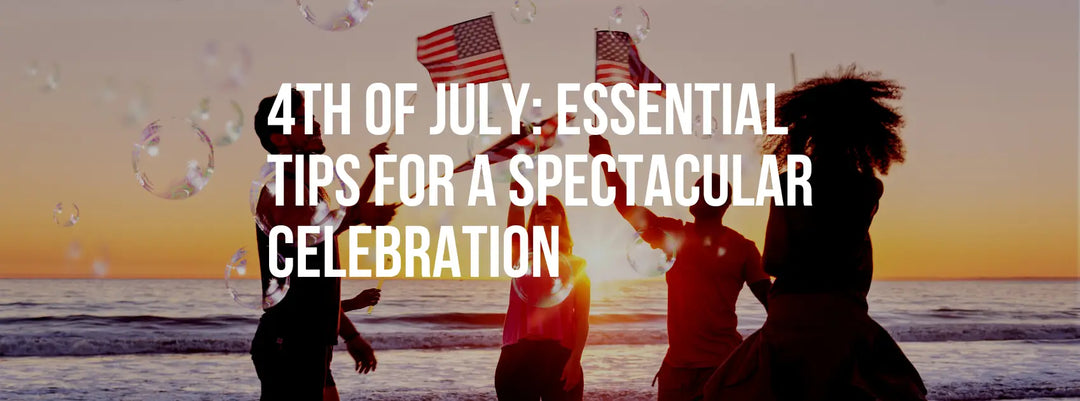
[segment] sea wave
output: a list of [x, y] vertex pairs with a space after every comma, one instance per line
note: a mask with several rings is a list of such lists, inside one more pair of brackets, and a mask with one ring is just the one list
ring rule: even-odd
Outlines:
[[[126, 328], [107, 331], [55, 332], [50, 334], [10, 332], [6, 330], [0, 337], [0, 356], [12, 357], [31, 356], [79, 356], [145, 354], [242, 353], [249, 351], [253, 323], [249, 330], [133, 330]], [[966, 324], [939, 324], [892, 327], [886, 327], [891, 335], [899, 342], [996, 341], [1049, 341], [1080, 342], [1080, 325]], [[497, 347], [501, 345], [501, 331], [496, 328], [445, 330], [419, 330], [404, 332], [385, 332], [366, 330], [365, 335], [376, 349], [452, 349]], [[659, 328], [631, 329], [605, 327], [600, 325], [590, 329], [589, 344], [604, 345], [666, 344], [667, 340], [666, 330]], [[745, 337], [754, 330], [744, 328], [741, 332]], [[221, 327], [219, 322], [210, 326]], [[208, 326], [205, 322], [196, 324]]]

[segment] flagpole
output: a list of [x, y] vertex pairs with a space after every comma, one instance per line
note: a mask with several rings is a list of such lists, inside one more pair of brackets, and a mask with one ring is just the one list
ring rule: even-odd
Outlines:
[[795, 56], [794, 52], [790, 53], [790, 62], [793, 85], [794, 86], [798, 84]]
[[[598, 32], [598, 28], [594, 27], [594, 33], [593, 37], [594, 45], [594, 60], [593, 64], [594, 78], [595, 82], [597, 64], [596, 63], [597, 57], [598, 57], [596, 40]], [[594, 128], [598, 127], [598, 116], [594, 113], [592, 124]], [[593, 93], [594, 103], [598, 101], [597, 95], [595, 92]]]

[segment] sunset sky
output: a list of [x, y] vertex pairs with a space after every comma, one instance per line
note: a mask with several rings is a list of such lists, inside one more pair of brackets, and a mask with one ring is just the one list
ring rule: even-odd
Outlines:
[[[254, 245], [253, 225], [248, 208], [248, 188], [265, 156], [250, 125], [259, 99], [274, 93], [281, 82], [352, 83], [352, 136], [326, 136], [328, 154], [356, 153], [366, 162], [367, 150], [381, 140], [364, 132], [363, 89], [372, 82], [416, 82], [420, 89], [416, 115], [408, 119], [406, 136], [391, 141], [392, 152], [451, 154], [456, 162], [466, 159], [466, 137], [426, 135], [433, 120], [434, 92], [426, 71], [416, 60], [416, 37], [439, 28], [492, 12], [514, 84], [529, 82], [545, 102], [544, 113], [554, 112], [556, 83], [593, 81], [593, 28], [606, 29], [612, 8], [622, 3], [629, 22], [643, 6], [651, 18], [651, 33], [639, 47], [644, 62], [666, 82], [773, 82], [782, 90], [792, 87], [789, 54], [795, 53], [799, 78], [813, 77], [851, 63], [897, 81], [907, 89], [900, 105], [907, 122], [903, 133], [908, 159], [883, 178], [886, 190], [872, 228], [876, 274], [879, 279], [922, 278], [1077, 277], [1078, 248], [1078, 4], [1069, 0], [1032, 2], [932, 0], [869, 2], [852, 0], [788, 2], [751, 0], [681, 1], [535, 0], [538, 12], [533, 24], [518, 24], [510, 16], [513, 0], [379, 0], [364, 23], [346, 32], [323, 32], [305, 22], [291, 0], [181, 1], [100, 0], [87, 7], [57, 0], [43, 0], [7, 5], [0, 20], [0, 130], [4, 131], [0, 204], [0, 277], [90, 277], [92, 260], [108, 260], [107, 277], [221, 277], [224, 264], [239, 247]], [[131, 169], [131, 146], [149, 120], [185, 116], [206, 96], [218, 104], [237, 100], [245, 113], [243, 137], [235, 144], [216, 148], [217, 169], [205, 191], [187, 200], [171, 201], [152, 196], [137, 185]], [[568, 210], [577, 253], [588, 260], [595, 278], [626, 278], [625, 247], [631, 231], [612, 208], [578, 207]], [[610, 137], [615, 152], [681, 154], [754, 153], [752, 138], [634, 137]], [[418, 207], [401, 211], [393, 224], [505, 225], [506, 198], [499, 207]], [[203, 48], [213, 40], [226, 53], [244, 44], [254, 59], [243, 88], [224, 90], [203, 77]], [[735, 207], [724, 222], [762, 246], [767, 207]], [[53, 205], [75, 201], [82, 211], [75, 227], [59, 228], [51, 219]], [[128, 102], [141, 90], [147, 94], [148, 114], [139, 124], [124, 123]], [[554, 153], [586, 153], [586, 137], [569, 137]], [[49, 93], [41, 89], [54, 62], [59, 68], [59, 86]], [[658, 214], [688, 218], [685, 208], [656, 208]], [[72, 259], [65, 256], [73, 240], [82, 244], [82, 256]], [[458, 200], [463, 201], [468, 177], [457, 177]], [[36, 61], [43, 71], [33, 78], [25, 70]], [[107, 85], [117, 98], [101, 100]]]

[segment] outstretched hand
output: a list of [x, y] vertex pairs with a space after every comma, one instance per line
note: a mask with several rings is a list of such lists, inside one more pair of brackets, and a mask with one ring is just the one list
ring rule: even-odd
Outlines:
[[601, 155], [611, 155], [612, 152], [609, 141], [601, 135], [590, 135], [589, 138], [589, 153], [594, 157]]
[[355, 309], [360, 309], [376, 305], [381, 300], [381, 289], [375, 288], [370, 288], [364, 290], [353, 298], [352, 301], [355, 306]]
[[563, 391], [569, 391], [583, 382], [582, 368], [579, 361], [571, 359], [565, 365], [560, 379], [563, 383]]
[[377, 361], [374, 355], [374, 351], [369, 343], [361, 337], [357, 336], [346, 343], [347, 349], [349, 353], [355, 361], [355, 370], [362, 375], [376, 370]]
[[388, 154], [389, 152], [388, 142], [382, 142], [370, 149], [369, 154], [370, 159], [374, 162], [377, 155], [384, 154]]

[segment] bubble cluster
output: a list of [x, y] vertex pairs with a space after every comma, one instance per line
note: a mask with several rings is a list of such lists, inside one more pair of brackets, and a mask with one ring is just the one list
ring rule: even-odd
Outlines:
[[[642, 232], [637, 232], [631, 238], [626, 249], [626, 258], [631, 268], [638, 274], [647, 277], [661, 276], [671, 269], [676, 259], [676, 251], [678, 247], [677, 240], [669, 234], [665, 233], [660, 241], [659, 247], [645, 240]], [[670, 249], [670, 253], [666, 252], [662, 248]]]
[[[249, 189], [249, 204], [251, 213], [258, 228], [264, 233], [268, 233], [276, 225], [271, 216], [260, 212], [258, 205], [262, 201], [272, 209], [276, 203], [276, 196], [283, 195], [276, 192], [277, 178], [274, 165], [270, 163], [266, 163], [260, 168]], [[335, 203], [333, 197], [320, 198], [316, 206], [294, 209], [298, 213], [307, 213], [303, 216], [299, 216], [299, 221], [305, 221], [307, 226], [331, 226], [334, 232], [345, 222], [346, 210]], [[324, 233], [321, 229], [318, 233], [308, 234], [305, 239], [307, 245], [315, 245], [321, 243], [326, 239]], [[347, 195], [351, 195], [339, 176], [334, 171], [334, 179]], [[295, 205], [295, 199], [282, 199], [285, 205]], [[289, 182], [284, 185], [294, 185]]]
[[204, 46], [201, 59], [202, 75], [209, 84], [223, 90], [230, 90], [239, 88], [245, 85], [253, 65], [251, 51], [244, 45], [238, 45], [230, 51], [222, 51], [220, 45], [215, 41], [210, 41]]
[[244, 116], [242, 109], [236, 101], [227, 102], [228, 108], [225, 107], [225, 103], [218, 102], [212, 103], [211, 99], [207, 97], [200, 100], [198, 106], [192, 111], [190, 118], [196, 125], [207, 130], [209, 136], [215, 138], [213, 144], [217, 146], [227, 146], [237, 141], [242, 136]]
[[523, 0], [515, 0], [511, 15], [516, 22], [523, 24], [528, 24], [534, 21], [537, 11], [536, 4], [531, 0], [527, 0], [529, 4], [525, 5]]
[[374, 0], [345, 0], [343, 9], [341, 0], [296, 0], [296, 4], [300, 11], [302, 17], [314, 26], [327, 31], [343, 31], [354, 27], [362, 22], [367, 16], [374, 4]]
[[80, 210], [76, 203], [72, 203], [71, 205], [75, 212], [69, 213], [64, 211], [63, 202], [56, 204], [53, 210], [53, 221], [60, 227], [71, 227], [78, 223], [80, 216]]
[[[136, 179], [140, 186], [153, 195], [166, 199], [175, 200], [187, 199], [203, 190], [208, 183], [214, 171], [214, 151], [212, 142], [202, 129], [189, 120], [174, 119], [162, 124], [158, 121], [150, 123], [141, 133], [132, 153], [132, 164]], [[166, 181], [165, 185], [159, 184]]]
[[[512, 280], [512, 286], [514, 294], [528, 305], [543, 308], [553, 307], [562, 303], [568, 298], [573, 289], [575, 281], [575, 273], [570, 259], [564, 255], [559, 255], [558, 277], [551, 277], [546, 265], [546, 261], [541, 260], [540, 266], [533, 266], [533, 253], [529, 252], [526, 258], [525, 275]], [[539, 268], [539, 276], [534, 276], [534, 268]], [[515, 265], [516, 270], [522, 266]]]
[[51, 92], [58, 89], [60, 81], [60, 68], [58, 64], [54, 62], [48, 70], [42, 68], [37, 61], [33, 61], [26, 69], [27, 75], [35, 80], [43, 78], [44, 81], [41, 87], [42, 92]]
[[[635, 43], [639, 43], [643, 42], [651, 31], [651, 19], [646, 10], [642, 7], [638, 7], [639, 13], [628, 15], [624, 15], [625, 6], [619, 5], [614, 8], [608, 18], [608, 30], [617, 31], [627, 31]], [[632, 25], [633, 29], [629, 29]]]

